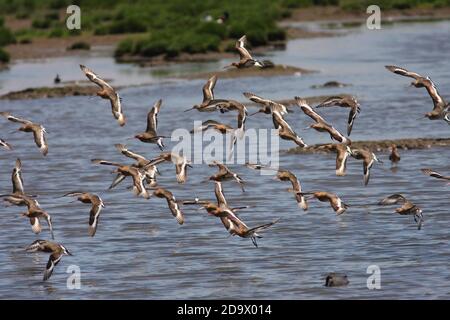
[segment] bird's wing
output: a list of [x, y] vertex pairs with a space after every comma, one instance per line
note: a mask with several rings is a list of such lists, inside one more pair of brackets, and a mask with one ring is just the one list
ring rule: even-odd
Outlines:
[[179, 207], [179, 205], [174, 196], [170, 192], [170, 197], [166, 197], [169, 208], [170, 209], [172, 214], [180, 225], [182, 225], [184, 222], [184, 216], [182, 212]]
[[158, 121], [157, 117], [162, 103], [162, 101], [160, 98], [154, 105], [150, 111], [147, 116], [147, 125], [146, 132], [152, 133], [152, 134], [156, 135]]
[[214, 95], [213, 91], [217, 81], [217, 75], [215, 75], [208, 79], [208, 80], [205, 85], [204, 85], [202, 90], [203, 92], [203, 103], [206, 103], [214, 99]]
[[386, 197], [378, 202], [379, 205], [390, 205], [395, 204], [402, 203], [406, 202], [406, 199], [403, 195], [399, 194], [394, 194], [387, 197]]
[[5, 149], [10, 150], [12, 149], [12, 147], [9, 143], [2, 139], [0, 139], [0, 146], [4, 147]]
[[106, 81], [101, 78], [90, 69], [83, 65], [80, 65], [81, 70], [82, 70], [90, 81], [96, 84], [102, 88], [102, 89], [106, 89], [105, 88], [113, 90], [113, 89]]
[[13, 193], [15, 193], [24, 194], [23, 179], [21, 173], [21, 163], [20, 159], [17, 159], [12, 173], [12, 177]]
[[338, 105], [340, 105], [343, 99], [342, 97], [338, 96], [333, 96], [328, 98], [318, 105], [317, 104], [316, 108], [323, 107], [328, 107]]
[[115, 118], [119, 123], [120, 126], [124, 126], [126, 122], [126, 119], [124, 114], [122, 110], [121, 99], [121, 98], [118, 93], [112, 90], [110, 90], [108, 95], [109, 101], [110, 99], [112, 113]]
[[236, 48], [238, 51], [240, 56], [240, 60], [243, 60], [252, 59], [252, 57], [251, 55], [245, 47], [246, 36], [244, 34], [236, 43]]
[[46, 271], [45, 269], [43, 280], [45, 281], [49, 279], [52, 274], [53, 271], [55, 266], [58, 264], [62, 257], [62, 254], [60, 253], [52, 253], [50, 256], [46, 266]]
[[180, 183], [184, 183], [186, 180], [186, 163], [184, 162], [180, 162], [182, 163], [176, 163], [175, 166], [176, 170], [176, 174], [177, 182]]
[[48, 146], [47, 142], [45, 129], [41, 126], [37, 127], [38, 128], [33, 129], [34, 140], [36, 145], [38, 146], [44, 156], [47, 155], [48, 151]]
[[25, 124], [32, 124], [32, 122], [28, 120], [11, 115], [9, 112], [0, 112], [0, 115], [6, 118], [6, 119], [11, 121], [14, 122]]
[[404, 76], [416, 79], [422, 78], [422, 76], [416, 73], [412, 72], [400, 67], [389, 65], [390, 66], [385, 66], [385, 68], [394, 73]]
[[354, 122], [355, 119], [358, 113], [358, 109], [356, 105], [354, 108], [353, 106], [350, 110], [348, 118], [347, 135], [350, 136]]
[[98, 223], [98, 220], [100, 212], [103, 206], [103, 205], [102, 201], [100, 201], [94, 202], [93, 200], [92, 205], [89, 217], [89, 223], [88, 232], [89, 236], [93, 237], [95, 235]]
[[426, 169], [421, 169], [421, 171], [425, 174], [438, 179], [450, 180], [450, 176], [444, 176], [441, 174], [440, 173], [428, 168], [424, 168]]
[[122, 144], [115, 144], [115, 146], [119, 152], [120, 152], [125, 156], [133, 159], [137, 161], [142, 160], [147, 160], [145, 157], [133, 152], [126, 147], [126, 145]]
[[445, 101], [438, 91], [436, 86], [433, 81], [429, 78], [428, 78], [423, 81], [423, 82], [429, 94], [433, 101], [434, 106], [434, 110], [438, 109], [443, 109], [445, 105]]
[[245, 92], [242, 94], [250, 100], [256, 103], [264, 105], [268, 105], [272, 103], [273, 104], [274, 102], [270, 100], [262, 98], [263, 97], [258, 96], [255, 94], [249, 92]]
[[296, 102], [298, 106], [302, 109], [303, 112], [315, 121], [327, 124], [327, 122], [316, 112], [307, 104], [306, 100], [299, 97], [295, 97]]
[[96, 164], [107, 165], [115, 166], [120, 167], [122, 166], [122, 164], [109, 161], [105, 160], [97, 159], [92, 159], [91, 162]]

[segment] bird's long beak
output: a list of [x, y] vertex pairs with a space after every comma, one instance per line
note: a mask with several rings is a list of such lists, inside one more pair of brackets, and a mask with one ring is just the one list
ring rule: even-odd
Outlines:
[[426, 115], [425, 115], [421, 117], [416, 119], [417, 120], [421, 120], [427, 117]]
[[135, 139], [134, 135], [133, 137], [129, 137], [125, 139], [127, 140], [130, 140]]
[[195, 107], [191, 107], [191, 108], [184, 110], [184, 112], [187, 112], [192, 110], [196, 108]]
[[249, 117], [253, 116], [254, 115], [259, 113], [261, 111], [257, 111], [255, 112], [250, 114]]
[[17, 131], [19, 130], [14, 130], [10, 132], [10, 134], [15, 133], [19, 132]]

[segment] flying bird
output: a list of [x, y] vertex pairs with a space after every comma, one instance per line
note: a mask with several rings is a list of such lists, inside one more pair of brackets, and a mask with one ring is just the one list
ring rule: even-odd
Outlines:
[[349, 206], [349, 205], [344, 203], [336, 194], [329, 192], [320, 191], [316, 192], [298, 192], [300, 195], [308, 197], [309, 199], [314, 198], [322, 202], [329, 202], [334, 211], [335, 211], [336, 215], [339, 215], [345, 212]]
[[209, 180], [217, 181], [221, 181], [220, 182], [233, 179], [234, 180], [238, 183], [241, 188], [243, 192], [245, 192], [244, 185], [244, 180], [238, 175], [234, 172], [229, 169], [226, 165], [217, 161], [213, 161], [209, 166], [217, 166], [219, 170], [217, 173], [209, 177]]
[[91, 162], [97, 164], [113, 166], [118, 167], [112, 172], [118, 174], [115, 180], [113, 181], [113, 185], [117, 185], [117, 178], [123, 180], [122, 176], [131, 176], [133, 180], [133, 191], [135, 195], [144, 197], [145, 199], [149, 199], [150, 195], [145, 187], [143, 182], [145, 178], [144, 173], [139, 169], [135, 167], [131, 166], [99, 159], [92, 159]]
[[299, 97], [295, 97], [296, 103], [302, 110], [308, 116], [316, 122], [312, 124], [307, 128], [312, 128], [320, 132], [328, 132], [331, 138], [343, 144], [350, 145], [351, 141], [343, 135], [336, 129], [332, 125], [325, 121], [323, 117], [322, 117], [309, 106], [305, 100]]
[[237, 41], [235, 47], [239, 53], [241, 59], [237, 62], [233, 62], [229, 65], [224, 67], [225, 68], [231, 67], [235, 67], [239, 69], [242, 68], [246, 68], [255, 66], [259, 67], [263, 67], [263, 63], [261, 61], [253, 59], [253, 58], [247, 49], [245, 48], [246, 36], [244, 35]]
[[[150, 165], [150, 160], [141, 155], [134, 152], [128, 149], [126, 145], [122, 144], [115, 144], [115, 146], [120, 153], [125, 156], [136, 161], [132, 166], [142, 170], [145, 175], [145, 180], [147, 184], [151, 187], [157, 186], [156, 174], [161, 174], [155, 165]], [[113, 188], [126, 177], [119, 173], [115, 180], [116, 182], [115, 184], [111, 185], [109, 189]]]
[[401, 215], [414, 215], [414, 220], [417, 224], [419, 231], [423, 224], [424, 219], [423, 218], [422, 209], [417, 206], [400, 194], [393, 194], [379, 201], [378, 205], [386, 205], [401, 204], [401, 207], [395, 209], [395, 212]]
[[63, 196], [77, 197], [77, 200], [83, 203], [89, 203], [92, 205], [90, 211], [88, 233], [92, 238], [96, 232], [98, 224], [100, 212], [105, 206], [102, 200], [98, 195], [90, 193], [84, 192], [71, 192], [66, 194]]
[[367, 186], [370, 178], [370, 170], [374, 163], [375, 162], [383, 163], [382, 161], [378, 159], [374, 153], [368, 150], [362, 149], [350, 149], [349, 151], [351, 156], [356, 159], [359, 160], [363, 160], [364, 185]]
[[28, 120], [17, 117], [12, 115], [8, 112], [0, 112], [0, 115], [13, 122], [20, 123], [23, 125], [17, 130], [25, 132], [32, 132], [33, 134], [35, 143], [39, 148], [42, 154], [46, 156], [48, 152], [48, 146], [46, 138], [46, 131], [44, 127], [40, 124], [32, 122]]
[[113, 115], [118, 122], [120, 126], [124, 126], [126, 122], [125, 116], [122, 110], [121, 98], [117, 92], [106, 81], [101, 78], [91, 70], [84, 65], [80, 65], [81, 70], [82, 70], [90, 81], [98, 85], [102, 89], [96, 93], [99, 96], [104, 99], [108, 99], [110, 102]]
[[425, 168], [420, 170], [425, 174], [438, 179], [446, 180], [450, 180], [450, 176], [445, 176], [441, 174], [440, 173], [428, 168]]
[[0, 197], [8, 197], [11, 201], [13, 203], [20, 206], [27, 206], [27, 211], [21, 214], [29, 219], [32, 230], [35, 234], [39, 234], [42, 230], [40, 222], [40, 219], [45, 219], [49, 227], [52, 239], [54, 239], [54, 235], [53, 230], [51, 216], [44, 210], [40, 206], [37, 200], [34, 199], [30, 196], [23, 194], [15, 193], [17, 194], [12, 194], [0, 195]]
[[162, 103], [161, 99], [156, 102], [152, 108], [148, 113], [147, 118], [147, 127], [145, 132], [137, 134], [134, 138], [138, 139], [143, 142], [148, 143], [156, 143], [161, 150], [162, 151], [164, 147], [163, 143], [162, 138], [168, 138], [165, 136], [161, 136], [157, 134], [157, 127], [158, 121], [157, 117]]
[[435, 84], [429, 77], [425, 77], [417, 73], [409, 71], [403, 68], [395, 66], [385, 66], [388, 70], [394, 73], [404, 76], [409, 77], [415, 79], [410, 85], [419, 88], [425, 87], [433, 102], [434, 107], [432, 111], [425, 114], [424, 116], [431, 120], [443, 119], [450, 125], [450, 116], [449, 109], [450, 105], [440, 94]]
[[184, 216], [174, 195], [169, 191], [163, 188], [157, 188], [153, 193], [154, 196], [161, 198], [165, 198], [167, 201], [168, 206], [172, 214], [181, 226], [184, 222]]
[[355, 119], [358, 113], [360, 113], [360, 105], [356, 98], [352, 96], [348, 96], [342, 97], [338, 96], [334, 96], [327, 99], [317, 106], [315, 107], [317, 108], [337, 106], [345, 108], [350, 108], [349, 117], [348, 115], [347, 135], [350, 136]]
[[268, 99], [263, 98], [259, 96], [249, 92], [245, 92], [242, 94], [250, 100], [262, 106], [258, 111], [250, 115], [251, 116], [258, 113], [270, 114], [274, 111], [277, 111], [280, 115], [284, 115], [288, 113], [288, 111], [286, 107], [282, 104]]
[[336, 152], [336, 176], [345, 176], [346, 172], [346, 165], [348, 157], [351, 153], [350, 147], [346, 145], [340, 144], [328, 144], [320, 146], [316, 149], [320, 150], [323, 149], [332, 151]]
[[213, 76], [209, 78], [205, 84], [202, 89], [203, 95], [203, 100], [201, 104], [197, 104], [192, 107], [184, 111], [186, 112], [194, 109], [201, 112], [210, 112], [215, 111], [214, 105], [217, 103], [222, 102], [227, 100], [219, 99], [214, 99], [214, 88], [216, 84], [217, 80], [217, 75], [213, 75]]
[[0, 139], [0, 146], [7, 150], [12, 150], [12, 146], [9, 143], [2, 139]]
[[48, 280], [51, 276], [55, 267], [60, 261], [63, 255], [68, 255], [72, 256], [71, 252], [67, 248], [60, 244], [53, 242], [45, 240], [41, 240], [39, 239], [30, 244], [26, 249], [26, 251], [31, 252], [36, 252], [38, 251], [42, 252], [51, 253], [48, 261], [46, 267], [43, 278], [43, 282], [44, 281]]
[[151, 160], [150, 161], [149, 165], [157, 165], [163, 162], [171, 162], [175, 164], [177, 182], [180, 183], [185, 183], [185, 182], [187, 178], [187, 167], [193, 168], [192, 167], [189, 161], [185, 157], [175, 153], [163, 152], [165, 153], [162, 153], [157, 157]]
[[309, 210], [308, 209], [308, 204], [306, 198], [301, 194], [302, 190], [302, 188], [300, 182], [296, 176], [291, 172], [287, 170], [278, 170], [276, 174], [275, 179], [282, 181], [287, 181], [291, 182], [292, 186], [292, 189], [288, 189], [289, 192], [293, 192], [294, 194], [299, 207], [300, 207], [305, 211]]
[[276, 129], [278, 129], [278, 134], [281, 139], [285, 140], [292, 141], [298, 145], [299, 146], [304, 148], [308, 146], [307, 145], [303, 140], [303, 139], [296, 134], [290, 126], [284, 119], [281, 115], [281, 114], [276, 111], [275, 110], [272, 114], [273, 122]]

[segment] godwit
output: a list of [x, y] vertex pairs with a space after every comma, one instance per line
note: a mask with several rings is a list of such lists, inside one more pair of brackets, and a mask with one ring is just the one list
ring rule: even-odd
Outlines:
[[237, 41], [235, 47], [239, 53], [240, 57], [240, 58], [239, 62], [233, 62], [229, 65], [224, 67], [225, 68], [231, 67], [242, 68], [246, 68], [254, 66], [261, 67], [263, 67], [263, 63], [260, 61], [253, 59], [253, 58], [249, 52], [245, 47], [246, 36], [244, 35]]
[[12, 146], [4, 140], [2, 139], [0, 139], [0, 146], [7, 150], [11, 150], [12, 148]]
[[364, 183], [365, 187], [368, 183], [370, 178], [370, 170], [374, 163], [375, 162], [383, 163], [382, 161], [378, 159], [374, 153], [368, 150], [362, 149], [350, 149], [350, 155], [354, 158], [359, 160], [363, 160]]
[[378, 204], [382, 205], [402, 204], [402, 206], [396, 209], [395, 208], [395, 212], [401, 215], [414, 215], [414, 220], [417, 224], [419, 231], [423, 224], [423, 219], [422, 210], [417, 206], [400, 194], [393, 194], [383, 199]]
[[119, 95], [107, 82], [102, 79], [91, 70], [84, 65], [80, 65], [81, 70], [82, 70], [90, 81], [98, 85], [102, 89], [96, 93], [99, 96], [104, 99], [109, 99], [111, 106], [113, 115], [118, 122], [120, 126], [124, 126], [126, 122], [126, 119], [124, 115], [122, 110], [121, 99]]
[[431, 120], [444, 119], [450, 125], [450, 120], [448, 112], [448, 108], [450, 105], [438, 92], [437, 88], [433, 82], [429, 77], [425, 77], [421, 75], [396, 66], [385, 66], [388, 70], [394, 73], [404, 76], [409, 77], [415, 79], [410, 85], [419, 88], [425, 87], [428, 93], [432, 99], [434, 106], [433, 110], [425, 114], [424, 116]]
[[34, 139], [35, 143], [39, 148], [42, 154], [46, 156], [48, 152], [48, 146], [46, 138], [46, 131], [44, 127], [40, 124], [31, 122], [31, 121], [13, 116], [8, 112], [0, 112], [0, 115], [13, 122], [21, 123], [23, 125], [17, 130], [25, 132], [33, 132]]
[[164, 146], [161, 138], [166, 138], [168, 137], [157, 135], [157, 125], [158, 123], [157, 116], [161, 107], [162, 101], [160, 98], [154, 105], [147, 115], [147, 127], [145, 132], [137, 134], [134, 138], [138, 139], [143, 142], [148, 143], [156, 143], [162, 151]]
[[221, 100], [221, 101], [213, 104], [211, 103], [209, 107], [214, 108], [222, 113], [230, 111], [238, 111], [237, 124], [237, 130], [235, 130], [236, 135], [240, 138], [242, 138], [244, 134], [245, 130], [245, 124], [248, 113], [247, 108], [241, 103], [237, 101], [233, 100]]
[[168, 206], [172, 214], [181, 226], [184, 222], [184, 216], [179, 207], [179, 205], [175, 197], [171, 192], [167, 190], [162, 188], [157, 188], [153, 193], [154, 196], [161, 198], [165, 198], [167, 201]]
[[[438, 179], [446, 180], [450, 180], [450, 176], [444, 176], [437, 172], [433, 170], [428, 168], [425, 168], [420, 170], [425, 174]], [[449, 182], [448, 184], [450, 184]]]
[[349, 281], [347, 275], [342, 273], [338, 273], [332, 272], [327, 275], [325, 281], [325, 286], [330, 287], [334, 287], [345, 286], [349, 284]]
[[65, 194], [65, 196], [77, 197], [77, 200], [83, 203], [89, 203], [92, 205], [91, 207], [89, 219], [89, 225], [88, 232], [89, 236], [93, 237], [95, 235], [98, 223], [100, 212], [105, 206], [102, 200], [98, 195], [90, 193], [84, 192], [71, 192]]
[[92, 159], [91, 161], [97, 164], [114, 166], [118, 168], [112, 172], [117, 173], [121, 173], [116, 178], [113, 183], [113, 185], [117, 185], [117, 178], [123, 180], [122, 176], [131, 176], [133, 180], [133, 191], [135, 195], [145, 197], [147, 200], [150, 196], [148, 192], [143, 183], [145, 176], [140, 169], [135, 167], [131, 166], [99, 159]]
[[271, 111], [276, 111], [281, 115], [287, 114], [288, 112], [287, 108], [284, 105], [268, 99], [266, 99], [249, 92], [245, 92], [242, 94], [250, 100], [258, 104], [262, 105], [262, 107], [256, 112], [250, 115], [251, 116], [258, 113], [270, 114], [273, 112]]
[[350, 108], [350, 110], [348, 118], [347, 135], [350, 136], [355, 118], [360, 111], [360, 105], [354, 96], [349, 97], [344, 97], [334, 96], [336, 97], [331, 97], [327, 99], [317, 106], [315, 107], [318, 108], [336, 106], [347, 108]]
[[0, 195], [1, 197], [5, 196], [12, 200], [12, 203], [19, 205], [24, 205], [28, 208], [27, 212], [22, 213], [22, 216], [29, 217], [32, 230], [35, 234], [39, 234], [42, 230], [41, 225], [39, 219], [45, 219], [49, 227], [52, 239], [54, 239], [54, 235], [52, 225], [51, 216], [47, 212], [42, 209], [37, 201], [28, 195], [16, 193], [17, 194]]
[[215, 180], [215, 193], [217, 200], [217, 204], [211, 203], [213, 202], [194, 200], [196, 201], [187, 201], [183, 204], [201, 204], [209, 214], [220, 218], [222, 223], [231, 236], [237, 235], [243, 238], [250, 238], [255, 247], [258, 247], [256, 238], [263, 238], [258, 232], [268, 228], [280, 220], [278, 219], [270, 223], [264, 224], [250, 229], [235, 213], [238, 210], [247, 207], [230, 208], [223, 193], [223, 190], [221, 182]]
[[187, 167], [193, 168], [192, 167], [190, 163], [186, 158], [186, 157], [173, 153], [165, 152], [166, 153], [162, 153], [157, 157], [151, 160], [149, 164], [152, 165], [158, 165], [159, 163], [166, 162], [171, 162], [175, 164], [177, 182], [180, 183], [185, 183], [187, 176]]
[[243, 238], [250, 238], [255, 247], [259, 247], [258, 246], [256, 238], [263, 238], [258, 232], [266, 229], [277, 223], [280, 219], [275, 220], [275, 221], [250, 228], [239, 218], [235, 215], [233, 211], [229, 208], [223, 207], [225, 206], [217, 207], [217, 206], [211, 210], [211, 203], [206, 208], [210, 214], [220, 218], [226, 218], [222, 220], [222, 221], [231, 235], [237, 235]]
[[336, 176], [345, 176], [346, 172], [346, 165], [349, 154], [350, 155], [351, 151], [349, 147], [349, 146], [341, 144], [329, 144], [318, 147], [319, 151], [321, 149], [325, 149], [330, 150], [336, 152]]
[[44, 273], [43, 280], [44, 281], [48, 280], [52, 274], [55, 267], [61, 259], [63, 255], [73, 255], [63, 245], [55, 243], [50, 241], [44, 240], [36, 240], [25, 249], [29, 252], [34, 252], [39, 251], [49, 253], [51, 253]]
[[290, 126], [284, 119], [281, 115], [281, 114], [276, 111], [272, 112], [272, 117], [275, 128], [278, 129], [278, 134], [280, 138], [285, 140], [292, 141], [301, 147], [307, 147], [307, 146], [301, 137], [300, 137], [294, 132]]
[[233, 179], [238, 183], [244, 193], [245, 191], [244, 186], [244, 182], [242, 178], [234, 172], [230, 170], [227, 166], [217, 161], [213, 161], [209, 166], [217, 166], [219, 170], [217, 173], [209, 177], [209, 180], [218, 181], [220, 182]]
[[308, 204], [305, 198], [301, 193], [302, 192], [302, 188], [300, 182], [296, 176], [291, 172], [287, 170], [278, 170], [276, 175], [275, 178], [281, 181], [287, 181], [291, 182], [292, 185], [292, 189], [288, 189], [289, 192], [293, 192], [294, 194], [299, 207], [301, 207], [306, 212], [308, 208]]
[[400, 160], [401, 158], [398, 150], [396, 145], [394, 144], [392, 144], [391, 147], [391, 152], [389, 158], [393, 165], [397, 164]]
[[[21, 172], [22, 172], [22, 164], [20, 158], [16, 159], [15, 165], [12, 171], [11, 177], [12, 185], [12, 194], [15, 195], [25, 195], [23, 184], [23, 180]], [[13, 205], [22, 206], [26, 205], [26, 203], [20, 198], [11, 197], [7, 195], [0, 195], [6, 197], [3, 199]]]
[[320, 132], [328, 132], [331, 138], [343, 144], [350, 145], [351, 141], [343, 135], [336, 129], [332, 125], [328, 123], [317, 113], [309, 106], [305, 100], [299, 97], [295, 97], [296, 102], [303, 112], [315, 121], [315, 123], [310, 125], [308, 128], [313, 128]]
[[349, 205], [345, 204], [336, 194], [329, 192], [317, 191], [319, 192], [299, 192], [300, 195], [305, 196], [312, 198], [316, 198], [318, 200], [322, 202], [329, 202], [334, 211], [335, 211], [336, 215], [339, 215], [345, 212]]
[[[115, 146], [120, 153], [127, 157], [135, 160], [135, 162], [132, 166], [140, 169], [144, 172], [145, 176], [146, 183], [151, 187], [157, 186], [156, 174], [161, 174], [155, 165], [150, 165], [150, 160], [141, 155], [134, 152], [128, 149], [126, 145], [122, 144], [115, 144]], [[111, 186], [110, 189], [116, 186], [121, 180], [116, 183], [116, 184]], [[123, 176], [122, 180], [126, 177], [119, 173], [117, 175]], [[119, 180], [120, 178], [116, 179]]]
[[201, 104], [199, 106], [198, 104], [193, 106], [192, 108], [185, 110], [185, 112], [196, 109], [197, 110], [201, 112], [210, 112], [215, 111], [215, 108], [210, 105], [214, 105], [216, 103], [225, 101], [227, 100], [215, 99], [214, 98], [214, 93], [213, 91], [217, 81], [217, 75], [213, 75], [213, 76], [209, 78], [205, 84], [202, 89], [203, 93], [203, 100]]

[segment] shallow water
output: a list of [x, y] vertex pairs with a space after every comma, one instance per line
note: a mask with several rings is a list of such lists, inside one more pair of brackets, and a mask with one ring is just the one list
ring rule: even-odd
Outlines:
[[[91, 165], [90, 158], [101, 158], [126, 162], [112, 144], [127, 142], [130, 148], [151, 158], [159, 154], [156, 146], [125, 139], [144, 129], [146, 112], [159, 97], [164, 100], [159, 119], [160, 132], [167, 135], [176, 128], [192, 129], [193, 120], [220, 119], [235, 125], [235, 114], [181, 113], [187, 108], [200, 101], [203, 79], [165, 83], [152, 79], [148, 70], [139, 73], [135, 67], [124, 65], [116, 66], [104, 58], [74, 57], [65, 59], [64, 70], [80, 80], [78, 64], [84, 63], [106, 77], [128, 72], [135, 81], [154, 81], [155, 85], [124, 89], [121, 93], [128, 124], [121, 129], [111, 116], [108, 102], [88, 97], [70, 97], [44, 100], [2, 101], [2, 109], [44, 124], [48, 131], [49, 155], [43, 158], [27, 133], [8, 134], [17, 126], [4, 120], [0, 121], [1, 136], [15, 146], [14, 152], [1, 151], [0, 188], [2, 193], [10, 190], [10, 174], [16, 157], [22, 158], [26, 192], [39, 195], [39, 202], [53, 217], [56, 239], [72, 251], [73, 257], [64, 257], [47, 283], [40, 281], [48, 255], [24, 253], [23, 248], [37, 238], [50, 238], [46, 228], [39, 236], [34, 236], [27, 221], [19, 215], [23, 208], [11, 207], [2, 209], [3, 231], [0, 235], [0, 298], [51, 299], [225, 298], [290, 299], [379, 298], [426, 299], [450, 297], [448, 263], [450, 254], [448, 229], [450, 221], [446, 183], [422, 175], [419, 169], [429, 166], [449, 175], [450, 148], [401, 151], [402, 159], [397, 169], [392, 171], [386, 154], [379, 154], [385, 165], [374, 165], [369, 186], [363, 187], [361, 162], [349, 159], [347, 177], [334, 176], [334, 154], [289, 155], [280, 153], [280, 166], [296, 173], [305, 190], [325, 190], [337, 193], [350, 207], [346, 214], [336, 217], [328, 204], [312, 201], [307, 215], [297, 207], [292, 194], [285, 191], [290, 186], [239, 165], [230, 166], [248, 182], [245, 194], [232, 182], [224, 182], [225, 195], [232, 206], [251, 205], [239, 215], [250, 227], [282, 217], [259, 241], [259, 248], [254, 248], [249, 239], [228, 236], [220, 221], [193, 207], [183, 207], [187, 222], [180, 227], [169, 213], [165, 200], [134, 198], [124, 182], [111, 192], [106, 190], [113, 178], [108, 167]], [[441, 121], [415, 120], [431, 108], [432, 104], [424, 89], [408, 88], [409, 79], [394, 75], [382, 68], [386, 64], [397, 64], [432, 76], [444, 96], [450, 92], [449, 22], [392, 25], [380, 31], [353, 30], [348, 36], [290, 41], [286, 51], [270, 53], [270, 60], [322, 71], [308, 76], [218, 80], [215, 96], [244, 100], [241, 92], [250, 91], [275, 99], [341, 93], [357, 94], [362, 105], [362, 112], [356, 120], [351, 136], [352, 140], [422, 137], [449, 137], [449, 126]], [[216, 169], [197, 164], [188, 173], [186, 185], [177, 185], [171, 163], [160, 166], [159, 184], [173, 192], [178, 199], [201, 198], [214, 199], [213, 184], [205, 181]], [[88, 205], [58, 197], [67, 192], [79, 189], [98, 193], [105, 202], [96, 236], [87, 237]], [[418, 231], [412, 218], [394, 215], [395, 206], [379, 207], [374, 204], [383, 197], [400, 191], [424, 209], [424, 228]], [[286, 118], [307, 143], [330, 142], [328, 135], [302, 129], [310, 122], [297, 110]], [[347, 273], [351, 284], [345, 288], [327, 288], [323, 286], [326, 273], [335, 271]], [[381, 290], [368, 290], [366, 285], [368, 265], [378, 265], [381, 269]], [[322, 114], [339, 129], [345, 132], [347, 110], [327, 109]], [[70, 290], [66, 288], [67, 269], [72, 264], [81, 268], [81, 290]], [[330, 80], [352, 83], [351, 87], [336, 89], [311, 89], [310, 85], [323, 83]], [[247, 128], [271, 127], [271, 120], [263, 114], [248, 119]], [[201, 66], [187, 65], [167, 72], [201, 69], [219, 69], [227, 60]], [[280, 141], [281, 150], [293, 147], [289, 142]], [[165, 141], [169, 149], [175, 142]]]

